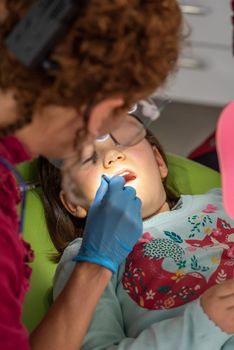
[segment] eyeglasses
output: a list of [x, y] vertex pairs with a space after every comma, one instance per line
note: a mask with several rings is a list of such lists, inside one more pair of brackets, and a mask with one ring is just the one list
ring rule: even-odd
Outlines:
[[[152, 96], [147, 99], [142, 100], [133, 106], [124, 120], [119, 127], [110, 133], [102, 136], [95, 140], [98, 142], [103, 142], [109, 137], [114, 143], [116, 147], [127, 148], [136, 145], [144, 139], [146, 135], [146, 129], [158, 118], [162, 111], [171, 101], [169, 98], [160, 98], [157, 96]], [[71, 157], [62, 160], [53, 160], [52, 163], [63, 170], [63, 187], [70, 199], [74, 204], [76, 203], [81, 205], [81, 194], [80, 194], [76, 184], [80, 174], [94, 166], [97, 160], [97, 154], [95, 145], [95, 141], [90, 143], [84, 142], [81, 148], [78, 156], [75, 154]]]
[[[158, 118], [162, 111], [171, 101], [169, 98], [160, 98], [156, 96], [152, 96], [147, 99], [140, 101], [131, 108], [128, 113], [124, 120], [119, 127], [107, 135], [113, 140], [113, 141], [116, 146], [125, 147], [130, 147], [135, 145], [143, 140], [146, 134], [146, 129]], [[95, 151], [94, 142], [88, 142], [90, 143], [84, 142], [80, 150], [79, 158], [76, 153], [71, 157], [69, 157], [69, 163], [72, 164], [73, 163], [80, 167], [85, 166], [90, 163], [90, 164], [95, 163]], [[68, 159], [63, 159], [63, 161], [59, 160], [53, 160], [52, 163], [56, 166], [60, 168], [62, 163]], [[97, 141], [101, 141], [107, 136], [105, 135], [98, 138]], [[89, 113], [92, 111], [89, 109]]]

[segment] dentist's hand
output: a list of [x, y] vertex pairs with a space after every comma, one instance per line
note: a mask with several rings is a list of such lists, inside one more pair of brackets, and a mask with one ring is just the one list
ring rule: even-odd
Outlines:
[[101, 183], [93, 203], [89, 210], [82, 244], [79, 253], [74, 259], [76, 261], [89, 261], [103, 266], [109, 269], [113, 272], [116, 272], [118, 267], [130, 252], [142, 233], [141, 203], [140, 199], [136, 197], [136, 190], [129, 186], [124, 187], [125, 183], [125, 179], [120, 176], [116, 176], [107, 181], [103, 177]]

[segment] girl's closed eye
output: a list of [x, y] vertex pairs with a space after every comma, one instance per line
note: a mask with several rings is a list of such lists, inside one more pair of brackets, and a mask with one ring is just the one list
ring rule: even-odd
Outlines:
[[98, 159], [98, 154], [96, 150], [94, 150], [92, 155], [90, 159], [91, 162], [92, 160], [92, 164], [96, 165], [95, 164], [97, 163]]
[[81, 159], [81, 166], [87, 165], [89, 166], [95, 164], [96, 164], [98, 158], [97, 151], [94, 145], [93, 144], [89, 144], [85, 146], [84, 146], [82, 150]]
[[94, 165], [96, 164], [98, 159], [98, 155], [95, 149], [92, 154], [92, 155], [87, 158], [84, 159], [82, 163], [82, 165], [87, 165], [85, 164], [90, 163], [90, 165]]

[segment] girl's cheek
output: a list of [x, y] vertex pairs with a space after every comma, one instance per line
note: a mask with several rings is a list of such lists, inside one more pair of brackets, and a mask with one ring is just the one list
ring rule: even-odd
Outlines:
[[138, 149], [137, 151], [137, 149], [133, 150], [135, 149], [129, 149], [126, 153], [127, 157], [132, 160], [135, 161], [139, 162], [139, 160], [143, 158], [143, 160], [146, 152], [142, 151]]
[[101, 183], [101, 177], [102, 173], [95, 171], [96, 172], [92, 172], [92, 174], [88, 174], [90, 175], [85, 179], [86, 184], [88, 184], [87, 188], [89, 192], [89, 196], [90, 194], [94, 199], [94, 197], [96, 194], [97, 190], [99, 187]]

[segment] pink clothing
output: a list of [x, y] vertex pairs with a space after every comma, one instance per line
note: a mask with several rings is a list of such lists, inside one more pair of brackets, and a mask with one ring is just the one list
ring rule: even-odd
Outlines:
[[[19, 227], [19, 221], [16, 207], [20, 200], [20, 195], [16, 185], [15, 178], [6, 167], [0, 164], [0, 348], [6, 350], [29, 350], [28, 333], [21, 321], [22, 313], [22, 306], [26, 290], [28, 289], [31, 270], [27, 264], [30, 254], [30, 247], [21, 237], [18, 231]], [[0, 140], [0, 157], [5, 159], [14, 165], [31, 158], [28, 153], [18, 140], [14, 137], [7, 137]]]

